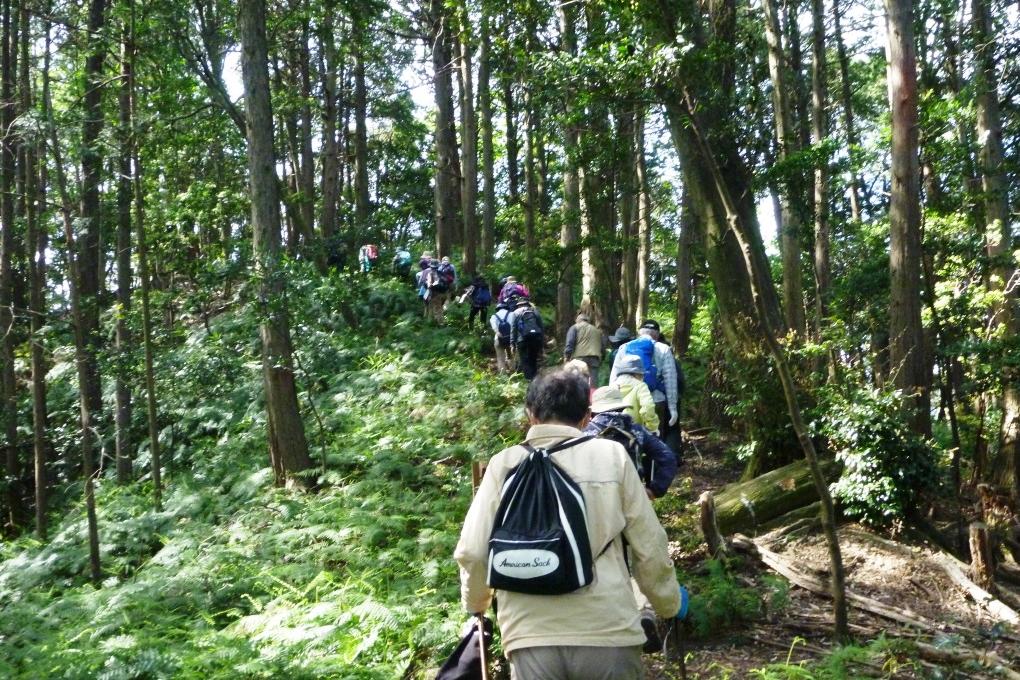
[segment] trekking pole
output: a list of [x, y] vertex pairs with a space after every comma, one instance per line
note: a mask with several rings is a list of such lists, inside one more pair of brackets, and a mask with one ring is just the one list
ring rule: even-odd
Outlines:
[[476, 615], [479, 628], [480, 661], [481, 671], [481, 680], [488, 680], [487, 655], [485, 635], [485, 620], [483, 612]]
[[673, 620], [671, 629], [674, 634], [669, 637], [674, 638], [677, 648], [674, 653], [677, 655], [677, 661], [680, 673], [680, 680], [687, 680], [686, 663], [686, 653], [684, 635], [684, 621], [688, 613], [689, 599], [689, 594], [685, 586], [679, 586], [680, 600], [680, 606], [678, 611]]

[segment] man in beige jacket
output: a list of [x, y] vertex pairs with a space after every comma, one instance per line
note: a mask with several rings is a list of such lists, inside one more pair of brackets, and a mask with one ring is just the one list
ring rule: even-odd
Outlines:
[[[500, 497], [500, 490], [509, 472], [529, 454], [521, 445], [505, 449], [492, 458], [467, 515], [454, 556], [460, 566], [462, 604], [472, 614], [487, 611], [495, 594], [498, 598], [498, 622], [514, 680], [541, 678], [600, 680], [636, 680], [642, 677], [641, 648], [646, 638], [631, 585], [631, 573], [659, 616], [674, 617], [679, 607], [679, 590], [673, 565], [668, 556], [666, 534], [659, 523], [634, 466], [620, 444], [602, 439], [592, 439], [552, 454], [552, 460], [581, 487], [586, 507], [587, 526], [596, 576], [592, 584], [565, 595], [531, 595], [490, 589], [487, 584], [488, 542]], [[560, 370], [537, 377], [528, 388], [526, 409], [531, 425], [525, 442], [536, 448], [547, 448], [581, 435], [588, 418], [588, 387], [583, 378]], [[624, 558], [624, 538], [631, 570]]]

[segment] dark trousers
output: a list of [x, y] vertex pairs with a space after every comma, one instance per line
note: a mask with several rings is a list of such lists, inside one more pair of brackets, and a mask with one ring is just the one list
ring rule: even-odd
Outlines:
[[480, 325], [484, 328], [485, 322], [488, 317], [487, 306], [475, 307], [477, 306], [472, 306], [469, 314], [468, 325], [469, 329], [473, 328], [475, 318], [478, 317]]
[[666, 401], [655, 402], [656, 413], [659, 419], [659, 436], [676, 455], [679, 462], [682, 456], [682, 439], [681, 430], [679, 422], [673, 426], [669, 425], [670, 416]]
[[541, 354], [544, 339], [540, 336], [533, 336], [524, 339], [519, 342], [517, 346], [519, 364], [518, 369], [524, 376], [529, 381], [537, 375], [538, 369], [538, 364]]

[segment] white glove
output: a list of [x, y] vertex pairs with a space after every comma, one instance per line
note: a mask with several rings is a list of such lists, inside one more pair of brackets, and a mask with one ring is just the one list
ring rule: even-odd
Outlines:
[[672, 427], [678, 422], [678, 413], [676, 409], [670, 409], [670, 419], [668, 425]]

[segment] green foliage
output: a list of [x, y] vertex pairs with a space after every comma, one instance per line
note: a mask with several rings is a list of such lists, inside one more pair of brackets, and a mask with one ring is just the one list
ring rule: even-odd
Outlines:
[[[105, 579], [98, 589], [89, 584], [83, 510], [76, 501], [54, 525], [48, 544], [26, 537], [0, 547], [0, 673], [11, 678], [329, 677], [370, 678], [416, 677], [451, 649], [461, 624], [457, 571], [451, 555], [470, 496], [469, 460], [489, 456], [520, 434], [523, 385], [518, 379], [494, 377], [477, 370], [474, 348], [452, 329], [423, 326], [414, 292], [395, 282], [312, 275], [306, 264], [288, 264], [301, 403], [322, 489], [316, 494], [297, 494], [274, 488], [266, 454], [255, 314], [245, 305], [190, 326], [181, 344], [162, 353], [156, 367], [167, 424], [162, 434], [170, 477], [162, 513], [152, 512], [148, 484], [118, 487], [105, 475], [96, 486]], [[358, 317], [357, 327], [350, 327], [340, 310], [346, 304]]]
[[916, 511], [924, 494], [933, 490], [937, 479], [934, 453], [929, 444], [912, 432], [902, 416], [903, 398], [900, 394], [865, 388], [856, 388], [845, 394], [830, 392], [822, 407], [821, 430], [827, 437], [844, 469], [840, 478], [832, 487], [833, 495], [847, 515], [874, 526], [889, 526]]
[[754, 621], [763, 615], [763, 605], [758, 593], [753, 589], [740, 585], [735, 577], [728, 572], [724, 563], [718, 560], [711, 560], [706, 563], [708, 574], [705, 580], [689, 580], [692, 595], [688, 619], [693, 635], [699, 638], [709, 638], [716, 635], [721, 631]]

